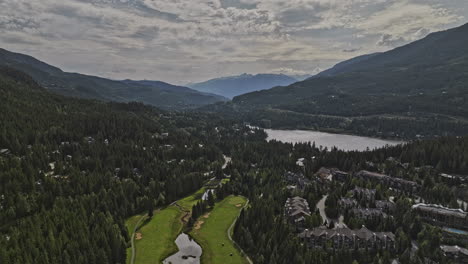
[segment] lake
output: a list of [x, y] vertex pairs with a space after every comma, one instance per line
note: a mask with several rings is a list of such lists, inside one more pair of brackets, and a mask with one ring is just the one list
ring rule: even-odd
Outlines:
[[403, 141], [389, 140], [341, 134], [337, 134], [322, 132], [302, 130], [286, 130], [264, 129], [268, 135], [267, 140], [275, 140], [288, 143], [314, 142], [317, 147], [321, 146], [326, 147], [329, 149], [335, 146], [340, 150], [349, 151], [364, 151], [368, 148], [371, 149], [383, 147], [387, 145], [396, 145], [404, 143]]

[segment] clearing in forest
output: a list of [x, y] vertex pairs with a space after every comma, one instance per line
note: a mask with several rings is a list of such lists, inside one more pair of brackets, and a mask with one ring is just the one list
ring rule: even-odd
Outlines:
[[[175, 241], [177, 237], [182, 231], [184, 224], [183, 220], [189, 220], [182, 218], [187, 218], [191, 209], [194, 204], [199, 201], [205, 190], [202, 188], [193, 194], [180, 200], [161, 210], [154, 211], [154, 216], [149, 220], [146, 215], [137, 215], [127, 219], [126, 226], [130, 235], [132, 235], [135, 226], [141, 217], [146, 217], [139, 225], [138, 232], [141, 239], [135, 239], [135, 259], [134, 264], [161, 263], [164, 259], [178, 251]], [[132, 248], [127, 248], [127, 264], [131, 264]]]
[[238, 264], [247, 263], [246, 258], [242, 256], [240, 252], [235, 247], [228, 237], [228, 231], [233, 222], [236, 220], [242, 207], [238, 207], [239, 204], [243, 206], [247, 201], [244, 197], [236, 196], [229, 196], [217, 204], [207, 217], [201, 216], [199, 220], [204, 222], [199, 229], [194, 228], [190, 233], [190, 234], [203, 249], [201, 260], [202, 263], [207, 264]]

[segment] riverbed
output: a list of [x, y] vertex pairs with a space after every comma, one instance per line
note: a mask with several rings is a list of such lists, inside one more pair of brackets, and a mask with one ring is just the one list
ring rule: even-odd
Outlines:
[[287, 143], [291, 143], [314, 142], [317, 147], [321, 146], [330, 149], [335, 146], [339, 149], [346, 151], [364, 151], [368, 149], [372, 150], [372, 149], [396, 145], [404, 143], [403, 141], [389, 140], [374, 138], [341, 134], [337, 134], [322, 132], [302, 130], [286, 130], [264, 129], [268, 136], [266, 140], [275, 140]]

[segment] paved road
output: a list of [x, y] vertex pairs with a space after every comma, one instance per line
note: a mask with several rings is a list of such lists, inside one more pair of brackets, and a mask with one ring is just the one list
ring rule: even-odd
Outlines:
[[[231, 234], [232, 229], [235, 225], [240, 214], [239, 212], [239, 214], [228, 229], [227, 233], [228, 235], [229, 240], [234, 243], [237, 247], [246, 258], [249, 263], [252, 264], [254, 263], [252, 261], [248, 256], [236, 242], [232, 239]], [[248, 206], [249, 202], [249, 200], [247, 200], [247, 201], [243, 208], [244, 209]]]

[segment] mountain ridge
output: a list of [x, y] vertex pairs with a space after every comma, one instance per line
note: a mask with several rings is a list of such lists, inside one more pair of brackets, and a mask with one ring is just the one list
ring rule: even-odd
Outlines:
[[60, 68], [48, 64], [28, 55], [8, 51], [4, 49], [0, 49], [0, 65], [10, 67], [24, 72], [33, 77], [42, 86], [52, 91], [63, 95], [82, 98], [109, 101], [125, 102], [136, 101], [159, 107], [166, 109], [187, 109], [226, 100], [220, 96], [201, 93], [195, 90], [162, 82], [156, 82], [151, 85], [145, 85], [137, 82], [131, 83], [116, 80], [112, 80], [101, 77], [76, 73], [63, 72]]
[[278, 86], [283, 86], [291, 84], [298, 81], [298, 80], [290, 76], [283, 74], [270, 74], [266, 73], [262, 74], [249, 74], [245, 73], [240, 75], [222, 77], [208, 80], [203, 82], [187, 84], [187, 86], [198, 91], [221, 95], [228, 98], [232, 98], [235, 96], [249, 92], [267, 89]]
[[412, 138], [416, 137], [448, 135], [462, 135], [468, 132], [466, 125], [468, 118], [468, 38], [468, 24], [456, 28], [432, 33], [422, 39], [386, 52], [356, 58], [343, 62], [323, 73], [301, 82], [297, 82], [288, 86], [253, 92], [234, 97], [231, 104], [219, 105], [212, 107], [243, 117], [250, 122], [278, 128], [295, 128], [328, 130], [366, 135], [378, 134], [387, 137]]

